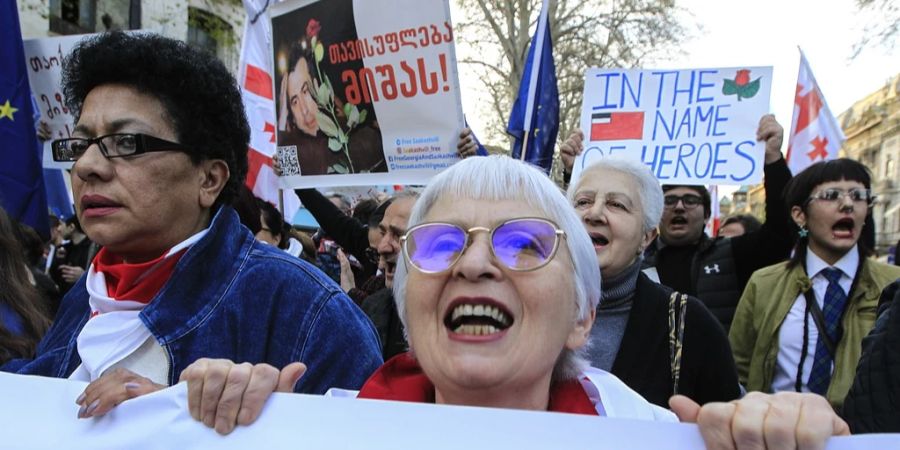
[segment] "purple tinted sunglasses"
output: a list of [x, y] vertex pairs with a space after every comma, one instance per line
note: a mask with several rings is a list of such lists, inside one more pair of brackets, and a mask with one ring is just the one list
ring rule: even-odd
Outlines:
[[565, 237], [565, 233], [549, 220], [538, 218], [518, 218], [505, 221], [492, 229], [483, 227], [472, 227], [467, 230], [455, 224], [436, 222], [423, 223], [409, 229], [401, 239], [403, 251], [408, 261], [418, 270], [425, 273], [438, 273], [448, 270], [457, 262], [472, 240], [472, 232], [490, 232], [491, 250], [496, 259], [509, 269], [516, 271], [528, 271], [537, 269], [545, 265], [554, 257], [559, 245], [560, 237]]

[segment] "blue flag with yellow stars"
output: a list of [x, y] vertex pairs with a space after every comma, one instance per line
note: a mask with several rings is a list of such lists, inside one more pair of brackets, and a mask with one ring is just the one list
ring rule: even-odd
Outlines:
[[518, 94], [512, 109], [507, 127], [507, 133], [515, 138], [512, 147], [512, 158], [520, 159], [525, 144], [525, 161], [540, 167], [546, 172], [550, 172], [559, 125], [559, 98], [552, 49], [552, 42], [548, 16], [548, 1], [544, 0], [535, 33], [532, 37]]
[[0, 86], [0, 206], [13, 218], [33, 227], [43, 236], [49, 236], [48, 211], [42, 172], [41, 154], [33, 122], [33, 112], [25, 58], [16, 2], [12, 0], [0, 0]]

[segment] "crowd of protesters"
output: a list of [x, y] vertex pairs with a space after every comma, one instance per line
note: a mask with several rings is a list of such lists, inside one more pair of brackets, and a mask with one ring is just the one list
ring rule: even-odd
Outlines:
[[[77, 401], [81, 418], [101, 416], [125, 401], [186, 380], [191, 416], [223, 434], [256, 421], [267, 395], [275, 390], [420, 402], [556, 411], [662, 421], [697, 422], [708, 445], [740, 448], [749, 441], [820, 446], [829, 436], [855, 432], [900, 431], [900, 315], [897, 311], [899, 268], [874, 261], [866, 241], [874, 196], [867, 167], [846, 158], [819, 163], [792, 177], [782, 157], [783, 127], [770, 115], [760, 120], [756, 138], [765, 144], [766, 222], [743, 216], [727, 220], [719, 237], [703, 233], [714, 200], [703, 186], [661, 186], [644, 164], [608, 159], [587, 167], [564, 195], [541, 171], [502, 156], [476, 157], [471, 133], [464, 129], [457, 148], [464, 160], [434, 178], [423, 191], [405, 190], [388, 199], [369, 199], [355, 203], [340, 195], [307, 188], [295, 191], [321, 227], [313, 234], [294, 228], [274, 205], [258, 199], [243, 185], [249, 132], [237, 85], [220, 61], [181, 43], [154, 35], [129, 35], [115, 32], [84, 40], [65, 62], [64, 92], [78, 119], [72, 138], [53, 141], [54, 159], [71, 162], [77, 216], [60, 222], [48, 243], [0, 211], [0, 371], [84, 380], [89, 383]], [[568, 174], [583, 145], [578, 131], [559, 147]]]

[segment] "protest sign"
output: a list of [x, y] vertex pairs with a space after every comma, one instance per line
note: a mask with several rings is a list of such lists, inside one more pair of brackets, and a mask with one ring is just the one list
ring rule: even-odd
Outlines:
[[[696, 425], [606, 418], [572, 414], [425, 404], [277, 393], [269, 398], [259, 419], [252, 426], [239, 426], [229, 436], [221, 436], [189, 416], [185, 383], [121, 403], [105, 416], [88, 419], [77, 419], [78, 406], [74, 401], [88, 383], [68, 380], [0, 373], [1, 423], [5, 425], [3, 440], [7, 448], [90, 450], [133, 448], [150, 449], [216, 448], [221, 450], [274, 449], [342, 449], [398, 450], [427, 448], [432, 450], [513, 448], [519, 450], [562, 448], [654, 450], [661, 449], [700, 450], [705, 448]], [[825, 450], [866, 450], [876, 448], [899, 448], [900, 434], [883, 434], [831, 438]]]
[[664, 70], [638, 69], [589, 69], [586, 74], [580, 129], [584, 132], [584, 151], [575, 162], [573, 182], [578, 178], [582, 169], [596, 159], [606, 157], [621, 157], [639, 160], [649, 166], [660, 182], [670, 184], [753, 184], [762, 181], [765, 144], [756, 140], [756, 132], [759, 119], [768, 112], [772, 75], [771, 67]]
[[[64, 36], [33, 39], [23, 41], [29, 81], [32, 94], [36, 102], [42, 120], [50, 127], [51, 139], [58, 139], [71, 137], [75, 122], [74, 116], [65, 104], [65, 100], [61, 88], [62, 64], [64, 57], [68, 56], [74, 46], [87, 35]], [[44, 142], [43, 163], [43, 168], [71, 168], [72, 162], [61, 163], [53, 161], [50, 146], [50, 140]]]
[[375, 2], [362, 0], [290, 0], [270, 7], [273, 34], [272, 51], [275, 70], [273, 81], [277, 120], [277, 159], [282, 167], [282, 187], [399, 184], [420, 184], [458, 160], [455, 146], [464, 124], [448, 0], [392, 0]]

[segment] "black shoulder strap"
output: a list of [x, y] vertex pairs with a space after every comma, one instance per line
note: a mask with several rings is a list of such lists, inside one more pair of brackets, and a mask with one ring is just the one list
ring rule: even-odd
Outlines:
[[811, 287], [804, 292], [804, 294], [808, 308], [811, 313], [815, 324], [818, 330], [819, 339], [822, 339], [833, 361], [836, 353], [836, 343], [827, 332], [824, 315], [815, 297], [813, 288]]

